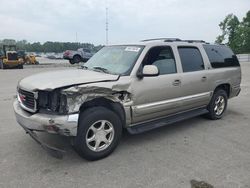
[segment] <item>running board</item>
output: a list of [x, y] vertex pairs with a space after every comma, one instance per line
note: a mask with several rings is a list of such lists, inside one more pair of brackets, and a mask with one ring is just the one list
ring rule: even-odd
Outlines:
[[208, 113], [208, 110], [204, 108], [199, 108], [201, 109], [197, 109], [181, 113], [163, 118], [142, 123], [131, 125], [132, 126], [127, 128], [127, 129], [130, 134], [137, 134], [145, 132], [161, 127], [171, 124], [188, 119], [201, 115]]

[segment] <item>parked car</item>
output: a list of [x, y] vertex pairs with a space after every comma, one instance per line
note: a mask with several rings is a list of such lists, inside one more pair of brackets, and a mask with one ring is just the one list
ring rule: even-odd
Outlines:
[[73, 64], [81, 62], [85, 62], [89, 60], [93, 55], [89, 49], [80, 48], [76, 51], [70, 50], [65, 51], [63, 55], [63, 58], [69, 60], [70, 64]]
[[45, 144], [33, 133], [39, 131], [67, 136], [72, 136], [74, 148], [83, 157], [89, 160], [96, 160], [106, 157], [115, 149], [125, 128], [132, 134], [137, 134], [200, 115], [204, 115], [213, 120], [220, 119], [225, 113], [228, 103], [228, 99], [238, 96], [241, 89], [241, 69], [237, 58], [228, 46], [223, 45], [211, 44], [201, 41], [170, 39], [152, 39], [129, 45], [122, 45], [106, 46], [98, 52], [80, 69], [71, 69], [37, 74], [23, 79], [18, 83], [17, 90], [18, 94], [14, 104], [14, 109], [17, 121], [24, 129], [28, 133], [49, 152], [58, 157], [62, 157], [61, 151]]

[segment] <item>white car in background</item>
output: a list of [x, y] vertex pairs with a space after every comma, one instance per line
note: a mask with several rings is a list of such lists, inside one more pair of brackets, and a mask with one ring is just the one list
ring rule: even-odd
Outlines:
[[75, 64], [81, 62], [87, 62], [93, 55], [93, 53], [88, 49], [80, 48], [76, 51], [70, 50], [66, 50], [63, 55], [63, 58], [69, 60], [70, 64]]

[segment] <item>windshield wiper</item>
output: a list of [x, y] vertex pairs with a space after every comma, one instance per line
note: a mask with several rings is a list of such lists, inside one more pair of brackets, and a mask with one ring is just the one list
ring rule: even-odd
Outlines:
[[105, 73], [112, 74], [108, 69], [101, 67], [93, 67], [94, 70], [97, 70]]

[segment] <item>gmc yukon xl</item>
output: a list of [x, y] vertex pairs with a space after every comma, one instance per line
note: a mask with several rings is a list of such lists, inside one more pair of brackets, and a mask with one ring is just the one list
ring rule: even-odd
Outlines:
[[236, 96], [240, 93], [241, 69], [237, 58], [230, 48], [224, 45], [210, 44], [202, 41], [162, 38], [158, 39], [149, 39], [134, 44], [106, 46], [97, 53], [81, 68], [42, 73], [27, 77], [19, 81], [17, 88], [17, 98], [14, 102], [14, 109], [17, 121], [32, 138], [53, 155], [58, 158], [62, 157], [62, 151], [46, 144], [40, 140], [34, 131], [40, 131], [72, 137], [75, 150], [84, 158], [90, 160], [96, 160], [108, 156], [118, 145], [123, 130], [127, 129], [128, 133], [135, 134], [140, 133], [169, 124], [197, 116], [203, 115], [213, 120], [221, 119], [227, 107], [228, 99]]

